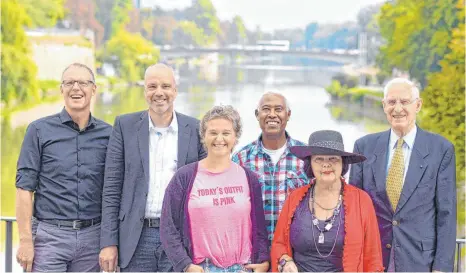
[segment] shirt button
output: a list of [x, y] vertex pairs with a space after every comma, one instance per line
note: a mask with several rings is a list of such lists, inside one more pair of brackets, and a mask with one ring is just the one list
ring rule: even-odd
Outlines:
[[392, 224], [393, 226], [397, 226], [399, 224], [398, 221], [394, 220], [393, 219]]
[[386, 244], [386, 248], [389, 249], [392, 247], [391, 244]]
[[79, 161], [78, 163], [78, 167], [80, 167], [82, 165]]

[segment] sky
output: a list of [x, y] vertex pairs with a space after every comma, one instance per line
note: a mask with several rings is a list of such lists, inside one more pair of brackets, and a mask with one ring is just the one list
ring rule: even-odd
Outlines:
[[[226, 20], [238, 15], [242, 17], [248, 29], [254, 29], [258, 26], [265, 31], [270, 31], [275, 29], [299, 27], [304, 28], [309, 22], [327, 23], [341, 23], [349, 21], [356, 21], [357, 15], [359, 10], [366, 6], [383, 2], [383, 0], [211, 0], [217, 11], [218, 17], [222, 20]], [[157, 5], [165, 9], [182, 8], [189, 6], [193, 0], [140, 0], [143, 7], [149, 7]]]

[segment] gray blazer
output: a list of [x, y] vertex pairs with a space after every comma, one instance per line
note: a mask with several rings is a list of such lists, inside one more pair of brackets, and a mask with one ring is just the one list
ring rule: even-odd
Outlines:
[[454, 146], [446, 139], [438, 135], [423, 130], [418, 127], [408, 169], [398, 205], [394, 212], [391, 206], [386, 191], [386, 178], [390, 130], [384, 132], [368, 135], [356, 141], [353, 151], [364, 155], [368, 158], [363, 163], [353, 164], [351, 168], [350, 183], [366, 191], [372, 198], [377, 215], [381, 238], [384, 264], [386, 271], [388, 267], [391, 248], [394, 247], [395, 268], [397, 272], [407, 271], [416, 272], [429, 272], [436, 270], [447, 272], [453, 271], [455, 249], [456, 227], [456, 183]]
[[[149, 119], [147, 110], [123, 115], [116, 117], [112, 133], [108, 145], [106, 159], [102, 203], [102, 215], [100, 247], [118, 246], [119, 252], [119, 267], [126, 267], [134, 253], [142, 231], [149, 183]], [[178, 123], [178, 168], [187, 164], [198, 161], [207, 155], [200, 141], [199, 130], [199, 120], [176, 112]]]

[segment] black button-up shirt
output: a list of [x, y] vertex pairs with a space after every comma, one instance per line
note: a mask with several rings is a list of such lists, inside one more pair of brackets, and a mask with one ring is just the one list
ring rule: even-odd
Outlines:
[[64, 108], [60, 113], [34, 121], [28, 127], [25, 135], [17, 165], [16, 187], [29, 191], [34, 191], [34, 216], [39, 219], [80, 220], [92, 219], [101, 216], [101, 199], [104, 176], [105, 157], [107, 146], [112, 127], [108, 124], [91, 116], [86, 129], [80, 130], [78, 126]]

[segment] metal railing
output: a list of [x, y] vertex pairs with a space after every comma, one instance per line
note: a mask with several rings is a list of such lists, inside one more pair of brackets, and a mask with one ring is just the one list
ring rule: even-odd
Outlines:
[[457, 248], [457, 252], [456, 269], [457, 272], [463, 272], [462, 259], [462, 249], [463, 247], [466, 243], [466, 239], [456, 239]]
[[[0, 217], [0, 221], [6, 222], [6, 226], [5, 257], [5, 272], [12, 272], [12, 259], [13, 255], [12, 251], [13, 249], [12, 245], [13, 241], [13, 222], [16, 222], [16, 218], [12, 217]], [[457, 254], [456, 263], [456, 272], [462, 272], [463, 267], [462, 262], [462, 249], [466, 243], [466, 239], [456, 239], [456, 250]]]
[[13, 224], [16, 220], [16, 218], [12, 217], [0, 217], [1, 222], [5, 221], [6, 223], [6, 227], [5, 248], [5, 272], [12, 272], [12, 259], [13, 255], [12, 251], [13, 249], [12, 245], [13, 239]]

